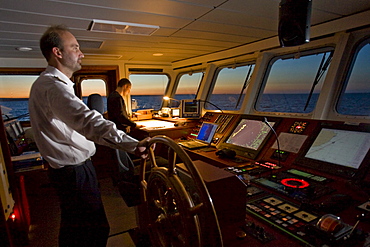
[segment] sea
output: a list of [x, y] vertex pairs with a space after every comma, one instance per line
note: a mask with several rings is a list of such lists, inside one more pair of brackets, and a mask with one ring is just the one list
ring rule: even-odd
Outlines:
[[[260, 99], [256, 108], [258, 111], [269, 112], [300, 113], [307, 113], [312, 112], [316, 104], [318, 98], [318, 94], [313, 94], [307, 107], [304, 109], [308, 98], [308, 94], [264, 94], [262, 98]], [[337, 111], [341, 114], [345, 115], [370, 116], [370, 93], [345, 93], [337, 107]], [[4, 121], [5, 119], [14, 117], [21, 121], [29, 121], [28, 108], [28, 98], [0, 98], [0, 103]], [[205, 105], [207, 109], [212, 110], [218, 109], [215, 106], [224, 110], [238, 110], [240, 106], [238, 107], [235, 106], [238, 99], [239, 95], [235, 94], [220, 94], [218, 95], [213, 95], [210, 101], [212, 104]], [[136, 111], [142, 109], [150, 109], [159, 110], [162, 104], [163, 95], [133, 95], [131, 96], [133, 103], [138, 106], [132, 111]], [[176, 99], [180, 100], [189, 98], [189, 95], [176, 95]], [[87, 97], [83, 97], [83, 101], [87, 103]], [[106, 107], [106, 97], [103, 97], [104, 103]]]

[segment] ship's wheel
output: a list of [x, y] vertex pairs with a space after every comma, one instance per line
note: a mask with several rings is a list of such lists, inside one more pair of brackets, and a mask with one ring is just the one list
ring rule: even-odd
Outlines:
[[[165, 247], [200, 247], [211, 246], [218, 247], [223, 246], [221, 234], [217, 218], [211, 198], [199, 173], [187, 153], [171, 139], [165, 136], [155, 136], [149, 142], [149, 162], [142, 160], [140, 176], [142, 203], [139, 207], [139, 221], [140, 227], [145, 227], [149, 235], [152, 246]], [[181, 177], [176, 166], [180, 162], [185, 169], [188, 177], [186, 185]], [[153, 145], [156, 145], [156, 150], [162, 154], [159, 162], [153, 150]], [[190, 180], [194, 184], [188, 184]]]

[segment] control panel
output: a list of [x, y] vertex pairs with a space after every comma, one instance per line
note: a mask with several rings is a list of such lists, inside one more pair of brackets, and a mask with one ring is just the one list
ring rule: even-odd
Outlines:
[[[235, 241], [229, 246], [276, 246], [280, 244], [286, 244], [290, 246], [366, 246], [370, 241], [370, 152], [368, 146], [370, 142], [370, 124], [350, 126], [342, 122], [297, 119], [291, 118], [266, 118], [244, 115], [207, 112], [199, 122], [199, 127], [203, 121], [219, 124], [213, 144], [219, 149], [213, 152], [230, 154], [221, 156], [208, 151], [195, 150], [196, 158], [202, 160], [202, 156], [211, 165], [214, 159], [220, 168], [231, 173], [243, 181], [247, 192], [246, 216], [234, 230]], [[237, 152], [233, 152], [233, 145], [257, 151], [254, 158], [249, 158], [241, 155]], [[261, 142], [260, 136], [270, 130], [263, 125], [272, 125], [274, 133], [269, 135]], [[224, 150], [221, 144], [229, 140], [228, 145], [229, 150]], [[253, 120], [259, 120], [260, 124], [253, 124]], [[352, 143], [355, 135], [358, 141]], [[323, 149], [325, 153], [318, 153]], [[196, 127], [193, 133], [197, 133]]]
[[238, 114], [230, 114], [207, 112], [199, 121], [197, 125], [193, 128], [190, 134], [190, 138], [193, 138], [197, 136], [199, 132], [199, 130], [203, 122], [209, 122], [218, 124], [215, 135], [214, 136], [212, 142], [212, 144], [216, 146], [220, 143], [222, 139], [225, 135], [227, 133], [238, 118]]

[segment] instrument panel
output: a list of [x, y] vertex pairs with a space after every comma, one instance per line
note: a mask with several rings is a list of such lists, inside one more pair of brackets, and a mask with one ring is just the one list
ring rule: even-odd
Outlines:
[[[356, 126], [348, 126], [343, 122], [281, 118], [279, 124], [274, 127], [275, 134], [269, 136], [262, 149], [254, 159], [250, 159], [237, 155], [233, 157], [220, 157], [211, 152], [201, 152], [203, 150], [189, 151], [196, 154], [198, 159], [203, 159], [210, 164], [214, 163], [221, 168], [233, 174], [243, 181], [247, 189], [246, 218], [233, 228], [225, 227], [226, 246], [256, 246], [277, 246], [277, 244], [286, 243], [293, 246], [366, 246], [370, 241], [369, 233], [370, 229], [370, 153], [368, 148], [370, 127], [369, 123]], [[307, 152], [314, 146], [324, 145], [334, 158], [338, 142], [334, 135], [326, 135], [323, 143], [314, 141], [322, 129], [334, 130], [329, 134], [341, 133], [341, 131], [358, 131], [365, 137], [361, 141], [365, 147], [355, 154], [351, 153], [351, 149], [346, 149], [347, 155], [358, 155], [360, 160], [355, 168], [338, 163], [324, 162], [307, 158]], [[200, 121], [214, 122], [219, 124], [214, 141], [215, 147], [219, 148], [227, 136], [244, 116], [236, 114], [213, 113], [207, 112]]]

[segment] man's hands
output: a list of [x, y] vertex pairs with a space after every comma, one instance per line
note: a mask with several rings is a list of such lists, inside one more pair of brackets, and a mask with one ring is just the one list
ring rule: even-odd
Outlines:
[[[139, 142], [135, 150], [135, 154], [143, 159], [146, 159], [148, 156], [148, 144], [151, 138], [149, 137], [146, 138], [140, 141]], [[153, 150], [155, 147], [155, 145], [153, 145]]]

